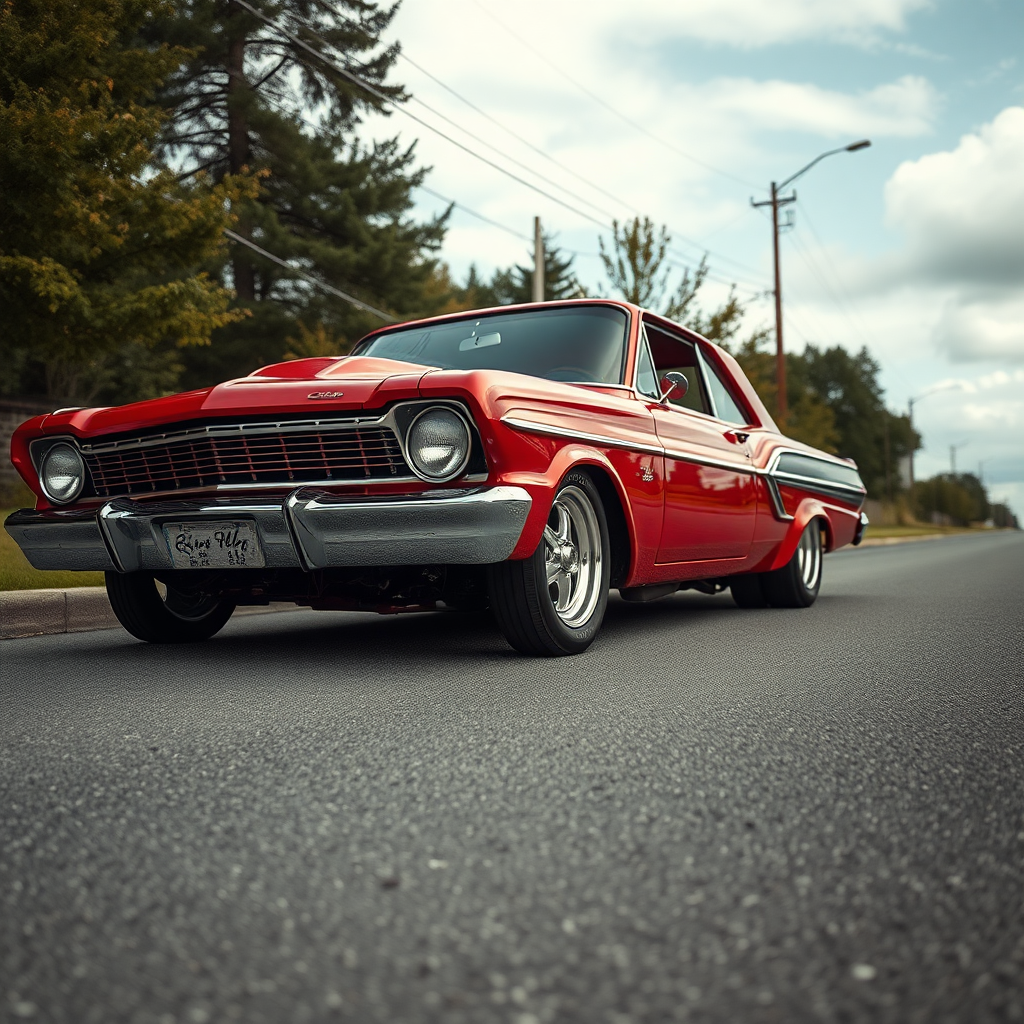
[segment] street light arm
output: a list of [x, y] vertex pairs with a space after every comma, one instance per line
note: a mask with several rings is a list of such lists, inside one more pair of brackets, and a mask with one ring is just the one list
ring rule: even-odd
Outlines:
[[871, 145], [870, 140], [863, 140], [822, 153], [800, 170], [775, 187], [777, 191], [781, 191], [800, 177], [822, 160], [830, 156], [843, 152], [851, 152], [866, 148]]

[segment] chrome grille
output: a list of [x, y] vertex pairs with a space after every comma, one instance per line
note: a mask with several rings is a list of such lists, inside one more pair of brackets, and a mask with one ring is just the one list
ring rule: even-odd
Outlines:
[[247, 424], [203, 428], [154, 437], [82, 446], [82, 451], [96, 494], [102, 497], [244, 486], [387, 479], [411, 476], [392, 427], [378, 421], [361, 425], [349, 423]]

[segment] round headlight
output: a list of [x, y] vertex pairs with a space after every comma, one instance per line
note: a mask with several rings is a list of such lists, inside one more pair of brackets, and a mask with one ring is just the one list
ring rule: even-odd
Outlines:
[[82, 492], [85, 482], [85, 467], [81, 456], [75, 448], [65, 443], [59, 443], [50, 447], [44, 456], [40, 469], [40, 482], [47, 497], [55, 503], [66, 504], [75, 500]]
[[433, 481], [444, 481], [457, 476], [464, 468], [469, 458], [471, 441], [468, 427], [463, 418], [451, 409], [443, 407], [435, 407], [426, 410], [418, 415], [410, 427], [407, 437], [407, 449], [414, 468], [421, 476]]

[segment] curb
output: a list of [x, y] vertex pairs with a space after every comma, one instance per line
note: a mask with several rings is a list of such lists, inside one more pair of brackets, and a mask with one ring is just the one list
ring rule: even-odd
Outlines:
[[931, 533], [898, 537], [879, 537], [873, 538], [869, 536], [864, 538], [858, 547], [877, 546], [884, 546], [942, 539], [952, 536], [959, 536], [964, 534]]
[[[0, 592], [0, 639], [9, 639], [120, 628], [120, 624], [110, 606], [105, 589], [101, 587], [82, 587], [65, 589], [47, 589]], [[277, 603], [264, 606], [251, 606], [238, 609], [235, 614], [253, 614], [294, 610], [299, 607], [288, 603]]]

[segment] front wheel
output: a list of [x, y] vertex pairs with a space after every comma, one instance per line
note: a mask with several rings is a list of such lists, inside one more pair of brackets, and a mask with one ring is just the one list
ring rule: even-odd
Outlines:
[[105, 572], [107, 594], [113, 611], [124, 628], [136, 638], [151, 643], [176, 643], [204, 641], [210, 638], [224, 626], [235, 609], [235, 603], [215, 593], [177, 589], [158, 582], [152, 574], [141, 572], [127, 573]]
[[528, 559], [498, 563], [489, 568], [488, 581], [491, 604], [498, 626], [512, 647], [524, 654], [559, 656], [581, 653], [592, 643], [602, 623], [607, 605], [610, 576], [609, 535], [605, 512], [595, 485], [586, 473], [574, 469], [562, 480], [553, 502], [547, 525], [536, 551]]

